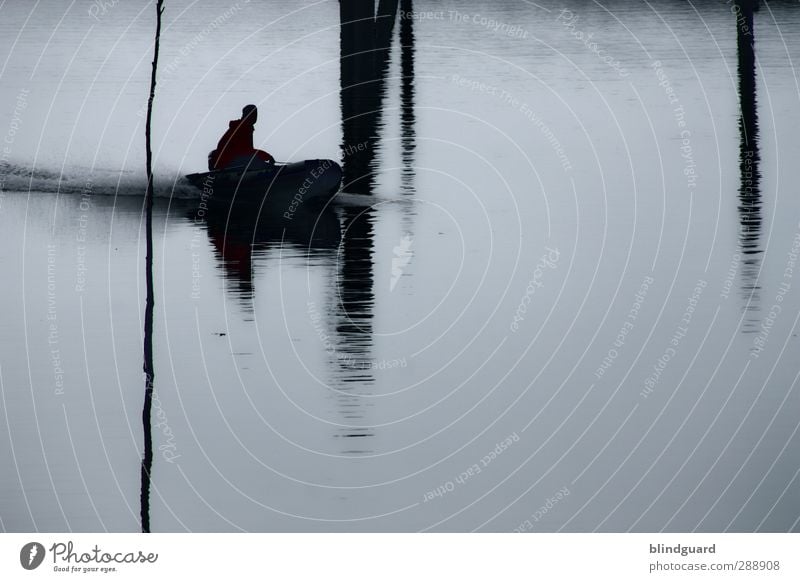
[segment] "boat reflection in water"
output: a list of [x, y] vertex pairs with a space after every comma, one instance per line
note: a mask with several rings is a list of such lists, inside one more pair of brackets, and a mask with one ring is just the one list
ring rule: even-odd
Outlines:
[[310, 207], [300, 205], [291, 214], [290, 220], [284, 217], [280, 209], [266, 203], [262, 206], [234, 204], [230, 206], [222, 205], [211, 205], [202, 222], [214, 249], [214, 253], [225, 273], [226, 278], [234, 287], [227, 290], [239, 298], [244, 306], [251, 310], [254, 297], [253, 276], [253, 259], [271, 248], [291, 248], [310, 257], [321, 255], [333, 255], [341, 242], [341, 229], [339, 219], [335, 211], [329, 206], [314, 205]]

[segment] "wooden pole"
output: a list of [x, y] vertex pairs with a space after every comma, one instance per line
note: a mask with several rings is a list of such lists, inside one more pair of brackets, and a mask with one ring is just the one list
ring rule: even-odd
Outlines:
[[153, 185], [151, 131], [152, 111], [155, 94], [161, 25], [161, 18], [163, 11], [163, 0], [156, 0], [156, 28], [149, 95], [145, 129], [147, 185], [145, 196], [146, 226], [146, 296], [144, 330], [143, 365], [145, 384], [145, 395], [142, 415], [144, 438], [144, 452], [141, 470], [141, 528], [144, 533], [150, 532], [149, 498], [150, 488], [150, 476], [153, 458], [151, 418], [152, 399], [154, 382], [153, 349], [153, 317], [154, 303], [152, 214], [154, 191]]

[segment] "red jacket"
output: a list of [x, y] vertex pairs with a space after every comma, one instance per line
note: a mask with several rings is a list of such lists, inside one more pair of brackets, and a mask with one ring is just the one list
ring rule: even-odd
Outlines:
[[250, 123], [245, 123], [240, 119], [229, 121], [229, 128], [219, 141], [213, 166], [217, 169], [225, 168], [231, 161], [240, 156], [251, 155], [254, 153], [253, 140], [254, 126]]

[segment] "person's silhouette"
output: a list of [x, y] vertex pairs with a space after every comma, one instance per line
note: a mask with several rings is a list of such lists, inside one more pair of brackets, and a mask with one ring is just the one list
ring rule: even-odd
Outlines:
[[274, 164], [274, 158], [269, 153], [254, 148], [253, 143], [254, 126], [257, 120], [257, 109], [255, 105], [250, 104], [243, 107], [241, 119], [229, 121], [229, 127], [220, 140], [216, 149], [209, 153], [209, 170], [219, 170], [236, 167], [259, 167]]

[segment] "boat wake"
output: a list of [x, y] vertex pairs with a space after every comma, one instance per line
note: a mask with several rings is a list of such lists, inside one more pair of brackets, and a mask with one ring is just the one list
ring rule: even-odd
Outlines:
[[[137, 196], [144, 197], [147, 183], [144, 172], [136, 172], [124, 170], [83, 169], [75, 168], [61, 172], [38, 168], [31, 168], [8, 163], [0, 162], [0, 191], [9, 192], [40, 192], [84, 195], [117, 196]], [[200, 192], [187, 181], [182, 174], [177, 172], [173, 175], [156, 175], [154, 181], [154, 191], [157, 198], [195, 199], [200, 197]]]
[[383, 204], [402, 205], [413, 205], [417, 203], [416, 199], [411, 197], [400, 195], [392, 197], [383, 196], [376, 194], [366, 195], [341, 191], [337, 193], [334, 201], [337, 206], [344, 206], [357, 208], [372, 207]]

